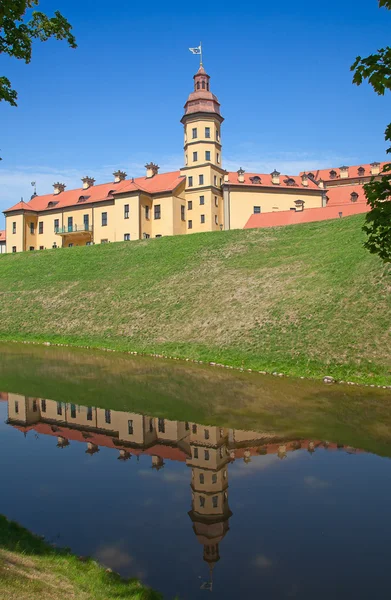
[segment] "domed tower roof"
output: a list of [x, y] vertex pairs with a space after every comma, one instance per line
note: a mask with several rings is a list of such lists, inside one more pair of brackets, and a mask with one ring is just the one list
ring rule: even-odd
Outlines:
[[197, 72], [193, 77], [194, 81], [194, 91], [190, 93], [186, 103], [184, 107], [185, 111], [181, 121], [183, 124], [185, 121], [187, 116], [202, 113], [213, 114], [217, 116], [220, 122], [224, 120], [220, 113], [220, 104], [217, 98], [210, 90], [210, 77], [206, 72], [202, 64], [201, 64]]

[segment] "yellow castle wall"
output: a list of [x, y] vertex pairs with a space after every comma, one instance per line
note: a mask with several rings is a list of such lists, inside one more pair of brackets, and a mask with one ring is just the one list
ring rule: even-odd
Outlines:
[[[24, 215], [20, 213], [12, 215], [6, 217], [6, 252], [11, 253], [13, 247], [16, 247], [16, 251], [19, 252], [25, 250], [24, 237], [25, 228], [24, 219]], [[16, 234], [13, 233], [13, 225], [14, 221], [16, 224]]]
[[230, 211], [230, 229], [239, 229], [243, 228], [250, 217], [254, 212], [254, 206], [261, 206], [261, 212], [286, 211], [295, 207], [294, 201], [299, 199], [305, 201], [304, 209], [322, 207], [322, 194], [320, 191], [304, 190], [301, 188], [283, 189], [267, 189], [259, 188], [255, 189], [247, 188], [238, 188], [231, 187], [229, 191]]

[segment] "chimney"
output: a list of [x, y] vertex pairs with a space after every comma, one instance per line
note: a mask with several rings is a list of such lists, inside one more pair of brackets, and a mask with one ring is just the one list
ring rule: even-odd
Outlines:
[[87, 189], [95, 184], [95, 179], [87, 176], [81, 179], [81, 180], [83, 184], [82, 187], [83, 189]]
[[302, 184], [303, 186], [308, 187], [308, 177], [306, 173], [303, 173], [302, 178], [301, 176]]
[[324, 189], [324, 182], [321, 178], [318, 182], [318, 187], [322, 189]]
[[229, 182], [229, 175], [227, 171], [224, 175], [224, 182], [227, 183]]
[[62, 436], [58, 436], [57, 439], [57, 447], [65, 447], [69, 445], [69, 441], [64, 437]]
[[371, 168], [371, 174], [372, 176], [379, 175], [380, 171], [380, 163], [378, 162], [374, 162], [370, 164]]
[[340, 169], [340, 178], [348, 178], [349, 176], [349, 168], [346, 166], [341, 166]]
[[126, 179], [127, 174], [124, 171], [118, 170], [117, 171], [113, 173], [115, 179], [114, 180], [115, 183], [118, 183]]
[[280, 183], [280, 173], [275, 169], [271, 174], [271, 176], [272, 184], [277, 185], [281, 184]]
[[120, 449], [120, 451], [118, 459], [121, 460], [125, 460], [123, 461], [130, 459], [131, 456], [129, 452], [124, 449]]
[[151, 178], [157, 174], [158, 174], [159, 166], [151, 162], [145, 165], [146, 171], [146, 176], [147, 178]]
[[283, 459], [287, 457], [287, 446], [285, 445], [280, 445], [278, 449], [277, 456], [281, 459]]
[[237, 171], [238, 177], [238, 182], [240, 183], [244, 183], [245, 177], [244, 179], [244, 175], [245, 171], [241, 168]]
[[158, 470], [164, 467], [164, 463], [163, 458], [160, 457], [156, 455], [153, 455], [152, 458], [152, 468]]
[[99, 452], [99, 448], [95, 443], [91, 442], [87, 442], [87, 448], [86, 453], [91, 454], [91, 455], [97, 452]]
[[65, 184], [57, 182], [53, 184], [54, 191], [54, 195], [58, 195], [59, 194], [65, 190], [66, 186]]

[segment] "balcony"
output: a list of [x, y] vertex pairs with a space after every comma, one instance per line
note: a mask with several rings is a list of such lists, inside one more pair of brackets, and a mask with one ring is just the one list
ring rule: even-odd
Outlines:
[[66, 226], [55, 228], [55, 233], [62, 236], [77, 235], [75, 234], [90, 236], [92, 233], [92, 227], [86, 224], [78, 225]]

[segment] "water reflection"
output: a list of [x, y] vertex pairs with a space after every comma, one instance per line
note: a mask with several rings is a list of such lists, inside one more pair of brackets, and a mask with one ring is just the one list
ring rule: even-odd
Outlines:
[[[166, 461], [184, 462], [190, 469], [189, 476], [191, 503], [189, 514], [197, 540], [203, 547], [203, 559], [209, 567], [209, 580], [201, 582], [201, 589], [213, 589], [213, 570], [220, 557], [220, 545], [229, 530], [229, 525], [232, 514], [229, 505], [229, 471], [232, 464], [240, 460], [246, 465], [252, 462], [254, 456], [275, 455], [282, 461], [298, 450], [304, 450], [313, 455], [319, 447], [331, 451], [341, 449], [349, 453], [360, 453], [358, 449], [327, 441], [308, 439], [286, 439], [266, 433], [214, 426], [206, 426], [198, 423], [173, 420], [129, 412], [106, 409], [25, 396], [13, 393], [1, 393], [0, 399], [8, 401], [8, 425], [22, 432], [25, 436], [31, 431], [36, 436], [56, 436], [58, 449], [64, 451], [74, 443], [84, 444], [86, 454], [90, 455], [92, 460], [102, 447], [113, 449], [113, 460], [127, 461], [133, 458], [138, 460], [141, 455], [149, 456], [151, 468], [158, 471], [164, 469]], [[315, 477], [312, 484], [316, 485]]]

